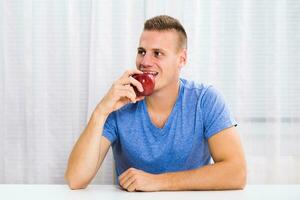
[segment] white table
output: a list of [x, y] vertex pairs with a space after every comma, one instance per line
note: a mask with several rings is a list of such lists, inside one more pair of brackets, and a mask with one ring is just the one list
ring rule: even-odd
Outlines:
[[255, 200], [259, 199], [264, 200], [285, 200], [283, 199], [292, 200], [300, 200], [300, 185], [249, 185], [243, 190], [221, 191], [194, 191], [172, 192], [136, 192], [130, 193], [119, 189], [119, 187], [112, 185], [92, 185], [83, 190], [71, 190], [65, 185], [6, 185], [0, 185], [0, 199], [5, 200], [16, 199], [20, 200], [24, 199], [37, 200], [46, 200], [50, 199], [55, 200], [86, 200], [84, 199], [93, 200], [159, 200], [197, 200], [227, 200]]

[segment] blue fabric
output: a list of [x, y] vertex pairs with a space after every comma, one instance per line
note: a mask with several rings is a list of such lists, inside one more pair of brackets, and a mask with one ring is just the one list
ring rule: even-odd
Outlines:
[[147, 111], [145, 100], [133, 104], [128, 104], [120, 109], [110, 114], [105, 123], [104, 128], [103, 135], [111, 141], [116, 167], [117, 177], [129, 168], [132, 167], [151, 173], [159, 173], [179, 171], [193, 169], [210, 163], [211, 155], [209, 151], [207, 139], [222, 130], [237, 124], [232, 117], [221, 94], [211, 86], [196, 83], [192, 81], [188, 81], [184, 79], [180, 79], [179, 95], [171, 113], [163, 128], [157, 128], [151, 121]]

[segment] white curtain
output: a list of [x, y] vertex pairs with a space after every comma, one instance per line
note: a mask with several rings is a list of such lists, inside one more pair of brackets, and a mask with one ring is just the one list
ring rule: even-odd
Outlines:
[[[245, 0], [241, 1], [231, 0], [194, 1], [174, 0], [165, 1], [159, 0], [130, 1], [114, 0], [0, 0], [0, 183], [32, 183], [55, 184], [64, 183], [63, 176], [69, 154], [74, 144], [87, 122], [93, 109], [109, 88], [113, 81], [127, 69], [134, 68], [136, 49], [144, 20], [155, 15], [166, 14], [176, 17], [184, 24], [189, 38], [188, 46], [189, 62], [182, 72], [182, 77], [214, 85], [222, 92], [239, 124], [238, 128], [244, 147], [248, 163], [248, 184], [300, 184], [300, 109], [299, 105], [300, 99], [300, 2], [296, 0]], [[93, 183], [113, 184], [113, 161], [111, 151]]]

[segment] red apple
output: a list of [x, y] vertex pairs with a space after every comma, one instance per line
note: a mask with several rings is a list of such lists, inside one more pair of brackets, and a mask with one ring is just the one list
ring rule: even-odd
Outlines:
[[133, 85], [136, 95], [139, 96], [147, 96], [151, 95], [153, 91], [155, 86], [155, 82], [154, 77], [152, 74], [148, 73], [145, 73], [141, 74], [136, 74], [132, 75], [132, 77], [141, 83], [144, 90], [143, 91], [143, 92], [138, 91], [138, 89], [134, 86]]

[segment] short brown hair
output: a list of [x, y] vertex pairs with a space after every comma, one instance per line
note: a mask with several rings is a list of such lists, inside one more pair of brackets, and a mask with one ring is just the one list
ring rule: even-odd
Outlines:
[[179, 37], [178, 36], [179, 40], [178, 47], [181, 48], [187, 48], [187, 35], [184, 28], [180, 22], [176, 19], [172, 17], [165, 15], [160, 15], [149, 19], [144, 23], [144, 30], [150, 30], [148, 31], [155, 30], [160, 31], [173, 30], [177, 32]]

